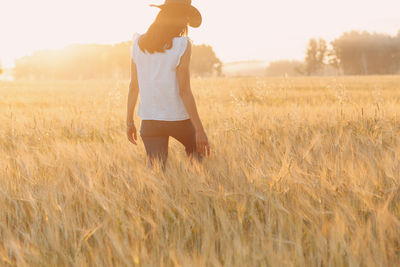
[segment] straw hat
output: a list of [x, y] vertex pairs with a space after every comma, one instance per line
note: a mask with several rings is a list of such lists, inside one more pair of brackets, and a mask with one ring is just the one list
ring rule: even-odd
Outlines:
[[192, 0], [165, 0], [165, 3], [161, 5], [151, 5], [149, 6], [156, 7], [163, 9], [169, 7], [182, 7], [187, 8], [189, 19], [189, 25], [194, 28], [196, 28], [200, 26], [202, 22], [202, 18], [201, 14], [198, 9], [191, 5]]

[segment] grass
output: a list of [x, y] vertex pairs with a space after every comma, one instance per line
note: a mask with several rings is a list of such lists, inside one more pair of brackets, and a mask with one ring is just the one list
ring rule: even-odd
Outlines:
[[374, 266], [397, 266], [400, 262], [400, 77], [379, 77], [232, 79], [197, 79], [192, 82], [200, 112], [212, 144], [213, 156], [201, 165], [190, 165], [181, 146], [173, 140], [166, 172], [150, 171], [146, 166], [143, 143], [136, 147], [130, 145], [125, 136], [125, 111], [128, 81], [52, 82], [0, 82], [0, 265], [7, 266]]

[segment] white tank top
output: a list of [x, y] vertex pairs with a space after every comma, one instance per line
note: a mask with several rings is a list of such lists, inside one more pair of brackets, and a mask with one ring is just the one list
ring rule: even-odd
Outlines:
[[185, 120], [190, 118], [183, 103], [182, 99], [179, 93], [179, 85], [177, 77], [176, 69], [180, 62], [182, 56], [186, 50], [188, 39], [187, 37], [175, 37], [173, 40], [173, 45], [171, 49], [167, 50], [163, 53], [156, 52], [151, 54], [146, 51], [144, 53], [140, 48], [138, 44], [138, 40], [141, 35], [136, 33], [133, 38], [133, 43], [131, 51], [132, 58], [136, 65], [139, 88], [139, 93], [140, 97], [138, 111], [138, 116], [143, 120], [152, 120], [175, 121]]

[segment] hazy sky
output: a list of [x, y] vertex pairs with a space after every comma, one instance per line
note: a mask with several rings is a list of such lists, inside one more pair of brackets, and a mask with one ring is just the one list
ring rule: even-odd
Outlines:
[[[218, 56], [225, 62], [231, 61], [259, 59], [263, 60], [286, 59], [303, 59], [306, 43], [310, 37], [322, 37], [330, 41], [344, 32], [354, 29], [383, 32], [394, 35], [400, 30], [400, 0], [246, 0], [193, 0], [193, 4], [203, 13], [203, 24], [200, 29], [190, 29], [190, 35], [196, 44], [205, 43], [212, 45]], [[148, 6], [152, 3], [161, 4], [160, 0], [0, 0], [0, 59], [3, 65], [10, 66], [14, 58], [28, 54], [38, 49], [61, 48], [72, 43], [116, 43], [130, 39], [134, 32], [144, 32], [157, 15], [157, 9]]]

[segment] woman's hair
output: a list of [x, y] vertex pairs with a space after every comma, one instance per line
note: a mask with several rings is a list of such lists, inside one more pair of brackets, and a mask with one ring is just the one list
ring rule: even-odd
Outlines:
[[188, 33], [188, 21], [187, 10], [182, 7], [168, 6], [162, 8], [157, 16], [155, 20], [144, 35], [140, 38], [139, 43], [139, 47], [143, 52], [148, 51], [151, 55], [155, 52], [159, 52], [163, 53], [166, 50], [171, 49], [173, 45], [173, 38], [175, 37], [186, 36]]

